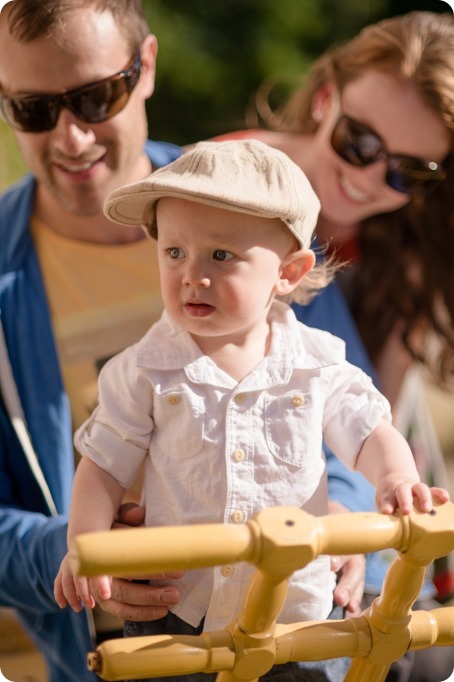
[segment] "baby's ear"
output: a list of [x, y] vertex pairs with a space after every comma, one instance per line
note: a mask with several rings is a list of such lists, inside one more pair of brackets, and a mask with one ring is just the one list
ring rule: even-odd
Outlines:
[[299, 249], [288, 254], [281, 265], [280, 274], [275, 286], [275, 294], [278, 296], [285, 296], [291, 293], [301, 282], [307, 273], [314, 267], [315, 261], [315, 255], [313, 251], [309, 249]]

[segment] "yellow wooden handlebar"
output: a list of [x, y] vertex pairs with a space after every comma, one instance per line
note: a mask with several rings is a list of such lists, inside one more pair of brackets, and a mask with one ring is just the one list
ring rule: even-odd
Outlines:
[[[454, 506], [451, 502], [435, 506], [433, 515], [414, 511], [408, 516], [359, 513], [314, 517], [297, 508], [280, 507], [263, 510], [242, 526], [215, 524], [127, 530], [80, 535], [71, 550], [73, 567], [82, 575], [110, 574], [120, 576], [138, 576], [165, 571], [248, 561], [257, 567], [246, 593], [243, 608], [235, 623], [227, 624], [225, 630], [194, 637], [172, 636], [142, 637], [105, 642], [89, 658], [89, 668], [106, 680], [138, 679], [190, 673], [219, 671], [218, 682], [255, 681], [277, 663], [348, 656], [354, 659], [346, 679], [350, 682], [383, 682], [391, 664], [408, 650], [454, 644], [454, 607], [412, 613], [411, 608], [423, 584], [426, 567], [435, 559], [454, 551]], [[286, 597], [288, 576], [322, 554], [349, 554], [370, 552], [392, 547], [399, 552], [386, 577], [381, 594], [360, 618], [276, 626], [276, 620]]]

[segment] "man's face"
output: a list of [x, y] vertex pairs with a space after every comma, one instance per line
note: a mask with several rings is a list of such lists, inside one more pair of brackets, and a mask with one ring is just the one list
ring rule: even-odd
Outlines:
[[[43, 217], [54, 209], [82, 216], [94, 216], [101, 213], [105, 196], [121, 185], [143, 178], [149, 170], [143, 147], [147, 134], [147, 126], [144, 102], [153, 92], [156, 43], [151, 36], [145, 41], [142, 51], [142, 70], [141, 77], [124, 109], [107, 121], [93, 124], [84, 122], [68, 109], [61, 110], [55, 129], [46, 132], [36, 133], [15, 132], [20, 149], [29, 168], [38, 180], [37, 205]], [[89, 9], [80, 9], [70, 14], [65, 25], [54, 29], [52, 37], [41, 37], [30, 42], [20, 42], [9, 34], [5, 17], [0, 19], [0, 85], [3, 93], [12, 96], [62, 93], [111, 76], [125, 68], [133, 56], [110, 12], [99, 13]]]

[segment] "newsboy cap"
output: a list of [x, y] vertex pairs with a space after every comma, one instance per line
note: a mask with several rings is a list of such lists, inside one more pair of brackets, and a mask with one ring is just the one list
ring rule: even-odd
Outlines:
[[106, 200], [104, 207], [105, 215], [113, 221], [122, 224], [145, 227], [150, 233], [155, 226], [157, 201], [164, 197], [180, 198], [237, 212], [268, 218], [278, 218], [287, 226], [303, 248], [310, 246], [320, 207], [320, 202], [302, 170], [285, 154], [257, 140], [245, 140], [200, 142], [173, 162], [153, 172], [145, 179], [115, 190]]

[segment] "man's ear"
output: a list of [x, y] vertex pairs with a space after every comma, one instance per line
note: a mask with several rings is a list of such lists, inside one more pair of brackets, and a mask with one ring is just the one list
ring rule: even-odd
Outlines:
[[280, 275], [275, 287], [275, 294], [278, 296], [285, 296], [291, 293], [301, 282], [305, 276], [315, 265], [315, 255], [313, 251], [309, 249], [299, 249], [288, 254], [281, 265]]
[[149, 34], [145, 39], [141, 47], [141, 73], [139, 85], [144, 99], [148, 98], [153, 94], [155, 85], [156, 62], [158, 49], [157, 39], [153, 34]]

